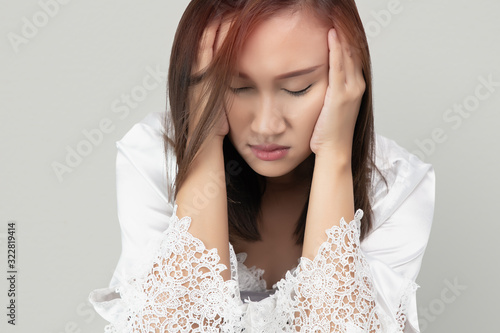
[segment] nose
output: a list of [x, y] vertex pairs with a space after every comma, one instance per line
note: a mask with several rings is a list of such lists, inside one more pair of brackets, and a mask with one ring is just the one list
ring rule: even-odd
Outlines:
[[286, 122], [279, 107], [276, 105], [275, 100], [271, 97], [263, 97], [258, 104], [254, 113], [254, 117], [251, 124], [251, 130], [258, 135], [262, 137], [269, 137], [278, 135], [284, 132], [286, 128]]

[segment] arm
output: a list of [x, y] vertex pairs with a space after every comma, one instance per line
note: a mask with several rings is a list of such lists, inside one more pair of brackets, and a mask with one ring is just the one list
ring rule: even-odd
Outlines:
[[[161, 131], [161, 122], [158, 118], [154, 123], [150, 121], [136, 124], [118, 144], [117, 175], [118, 213], [122, 235], [122, 253], [110, 287], [93, 291], [90, 300], [97, 310], [110, 324], [107, 328], [107, 332], [135, 332], [153, 330], [173, 332], [177, 326], [183, 332], [190, 332], [190, 327], [202, 326], [203, 330], [218, 329], [229, 332], [238, 331], [240, 314], [239, 307], [241, 303], [237, 281], [236, 258], [228, 242], [225, 246], [230, 252], [231, 280], [226, 281], [222, 278], [223, 272], [229, 272], [218, 256], [217, 249], [206, 248], [202, 242], [188, 232], [191, 222], [190, 218], [177, 214], [178, 206], [173, 202], [168, 202], [165, 190], [169, 179], [164, 174], [164, 161]], [[181, 327], [177, 325], [183, 312], [186, 320]]]
[[[216, 134], [204, 141], [188, 171], [187, 176], [178, 191], [169, 225], [145, 271], [127, 284], [117, 289], [127, 305], [124, 319], [114, 327], [120, 332], [169, 332], [214, 331], [233, 332], [239, 329], [241, 314], [239, 307], [241, 303], [236, 274], [236, 257], [230, 247], [228, 233], [227, 202], [223, 153], [223, 139], [228, 129], [221, 120], [221, 127], [216, 129]], [[201, 58], [200, 68], [206, 67], [205, 61], [211, 61], [211, 53], [219, 22], [214, 22], [206, 29], [202, 39]], [[190, 95], [194, 105], [199, 105], [190, 114], [188, 142], [204, 102], [198, 99], [203, 88], [202, 84], [192, 88]]]
[[335, 225], [339, 227], [341, 218], [345, 218], [349, 221], [353, 219], [354, 215], [354, 203], [353, 184], [350, 159], [350, 156], [344, 157], [330, 153], [326, 153], [322, 155], [317, 155], [314, 168], [306, 224], [302, 256], [312, 260], [317, 255], [319, 247], [328, 239], [325, 230], [330, 228]]
[[[185, 181], [177, 193], [176, 202], [178, 206], [180, 216], [190, 216], [194, 221], [190, 229], [190, 233], [201, 240], [208, 248], [217, 248], [221, 263], [229, 267], [229, 244], [226, 188], [223, 149], [223, 140], [229, 129], [226, 119], [220, 119], [213, 131], [203, 143], [192, 164]], [[219, 46], [217, 42], [218, 36], [219, 42], [224, 39], [228, 28], [228, 22], [221, 25], [221, 21], [213, 21], [205, 30], [201, 40], [199, 54], [194, 73], [206, 69], [212, 60], [214, 53]], [[191, 88], [189, 93], [190, 99], [189, 125], [188, 144], [206, 104], [206, 99], [202, 98], [206, 83], [202, 82]], [[230, 279], [230, 272], [222, 272], [224, 280]], [[221, 30], [221, 35], [217, 36], [219, 26]]]
[[379, 179], [372, 184], [374, 221], [373, 228], [361, 245], [359, 241], [359, 221], [362, 216], [360, 209], [356, 212], [354, 221], [347, 223], [342, 219], [339, 226], [332, 220], [333, 227], [326, 229], [327, 238], [313, 259], [303, 257], [295, 271], [290, 272], [278, 283], [277, 300], [280, 311], [281, 325], [303, 332], [384, 332], [390, 333], [419, 332], [416, 298], [416, 290], [419, 286], [415, 283], [429, 237], [433, 216], [435, 192], [435, 176], [431, 166], [420, 161], [415, 157], [394, 144], [388, 144], [379, 140], [377, 144], [377, 156], [382, 158], [378, 165], [388, 180], [388, 187]]
[[379, 332], [381, 327], [376, 312], [370, 271], [366, 261], [360, 250], [359, 237], [359, 229], [362, 211], [354, 212], [354, 199], [351, 166], [352, 144], [354, 129], [365, 87], [360, 58], [351, 51], [346, 43], [341, 43], [339, 36], [329, 33], [330, 63], [329, 84], [325, 97], [325, 102], [317, 121], [311, 140], [311, 148], [316, 157], [308, 210], [302, 255], [297, 269], [294, 275], [289, 274], [281, 286], [285, 291], [285, 309], [293, 318], [293, 328], [308, 332], [319, 331], [328, 332]]
[[140, 274], [129, 283], [121, 286], [117, 290], [126, 306], [123, 318], [112, 326], [118, 332], [203, 332], [207, 331], [236, 332], [240, 330], [242, 314], [240, 310], [241, 303], [236, 270], [236, 257], [233, 250], [230, 250], [229, 243], [224, 244], [229, 251], [231, 265], [230, 280], [225, 281], [222, 276], [229, 266], [222, 263], [217, 248], [209, 249], [200, 238], [193, 236], [189, 231], [193, 221], [190, 216], [177, 217], [179, 205], [175, 204], [169, 226], [164, 235], [144, 274]]
[[[381, 327], [375, 308], [375, 297], [369, 267], [360, 249], [359, 228], [362, 211], [358, 211], [354, 214], [354, 206], [351, 164], [333, 155], [317, 157], [313, 176], [302, 257], [294, 282], [295, 286], [293, 291], [297, 297], [291, 302], [294, 309], [295, 325], [308, 332], [316, 326], [322, 327], [325, 332], [343, 332], [347, 329], [363, 329], [363, 332], [379, 332]], [[351, 223], [346, 222], [343, 216], [348, 216]]]
[[[221, 259], [221, 263], [229, 267], [229, 245], [227, 206], [227, 197], [225, 180], [224, 163], [222, 147], [222, 140], [216, 139], [212, 142], [208, 142], [206, 146], [202, 148], [196, 157], [192, 167], [184, 184], [179, 190], [176, 200], [179, 216], [188, 216], [192, 218], [192, 222], [189, 231], [193, 236], [198, 238], [209, 248], [216, 248]], [[230, 271], [222, 272], [224, 280], [230, 279]]]
[[118, 332], [140, 332], [144, 331], [165, 332], [189, 332], [196, 329], [207, 331], [215, 329], [230, 332], [237, 329], [241, 315], [238, 308], [241, 302], [235, 270], [228, 269], [236, 266], [236, 257], [230, 249], [228, 237], [227, 204], [222, 151], [222, 141], [213, 140], [206, 142], [196, 157], [185, 181], [179, 190], [168, 228], [165, 232], [157, 249], [147, 267], [147, 271], [139, 273], [132, 281], [119, 287], [118, 291], [126, 306], [125, 317], [113, 325]]
[[354, 205], [353, 182], [351, 168], [352, 144], [355, 126], [366, 85], [363, 75], [360, 56], [350, 49], [346, 42], [340, 40], [335, 29], [331, 29], [328, 34], [329, 58], [329, 84], [326, 91], [324, 104], [316, 122], [310, 143], [311, 149], [316, 155], [316, 160], [314, 170], [308, 210], [303, 248], [303, 256], [310, 259], [314, 258], [320, 245], [326, 240], [325, 229], [338, 225], [341, 217], [351, 220], [354, 216]]

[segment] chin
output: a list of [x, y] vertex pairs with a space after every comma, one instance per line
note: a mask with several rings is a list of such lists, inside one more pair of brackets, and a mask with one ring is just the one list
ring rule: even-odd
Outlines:
[[254, 159], [249, 163], [251, 161], [246, 161], [253, 171], [262, 176], [272, 178], [276, 178], [285, 176], [290, 175], [298, 165], [290, 161], [282, 160], [284, 161], [263, 161]]
[[256, 173], [262, 176], [269, 178], [276, 178], [284, 176], [288, 174], [291, 170], [283, 170], [276, 168], [264, 168], [258, 169], [252, 168]]

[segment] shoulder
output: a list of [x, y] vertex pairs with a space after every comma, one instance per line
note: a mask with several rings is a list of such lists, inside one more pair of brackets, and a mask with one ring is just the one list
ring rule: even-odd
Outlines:
[[[379, 173], [374, 170], [372, 174], [371, 200], [374, 219], [373, 226], [371, 232], [379, 227], [392, 216], [394, 212], [398, 210], [405, 201], [419, 201], [417, 204], [433, 207], [421, 207], [424, 208], [434, 208], [435, 175], [433, 166], [420, 160], [417, 156], [409, 152], [394, 141], [377, 133], [375, 139], [375, 164], [387, 182], [386, 184]], [[417, 188], [419, 193], [415, 193]]]
[[[422, 261], [429, 238], [433, 221], [435, 194], [435, 177], [434, 170], [431, 164], [425, 163], [392, 140], [376, 133], [375, 146], [375, 164], [385, 178], [387, 184], [383, 181], [382, 176], [375, 171], [372, 174], [371, 203], [373, 214], [373, 223], [372, 228], [361, 244], [361, 248], [369, 263], [377, 291], [377, 302], [394, 314], [399, 312], [402, 304], [407, 307], [406, 314], [409, 324], [405, 327], [411, 331], [418, 331], [418, 321], [416, 301], [416, 290], [418, 286], [415, 282], [420, 270]], [[400, 303], [406, 299], [406, 304]]]
[[139, 122], [133, 125], [131, 129], [118, 141], [116, 143], [118, 148], [135, 149], [143, 149], [147, 146], [151, 146], [158, 147], [162, 142], [162, 136], [164, 129], [164, 120], [165, 114], [158, 112], [151, 112]]
[[165, 154], [163, 140], [163, 113], [151, 113], [134, 125], [117, 143], [116, 173], [117, 213], [121, 229], [122, 241], [122, 253], [118, 264], [113, 276], [110, 286], [116, 285], [133, 275], [135, 268], [144, 258], [148, 244], [168, 228], [168, 223], [173, 211], [173, 206], [168, 196], [168, 182]]
[[[168, 202], [171, 202], [167, 190], [168, 186], [172, 186], [176, 171], [172, 166], [175, 166], [175, 154], [169, 150], [168, 159], [165, 153], [164, 136], [165, 112], [151, 112], [139, 122], [134, 125], [116, 144], [118, 152], [117, 159], [117, 174], [121, 169], [125, 169], [132, 166], [142, 177], [157, 193], [161, 198]], [[167, 170], [167, 162], [169, 167]]]

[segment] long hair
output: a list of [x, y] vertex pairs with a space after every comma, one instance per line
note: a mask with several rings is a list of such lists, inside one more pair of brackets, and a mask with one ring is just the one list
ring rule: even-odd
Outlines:
[[[192, 0], [185, 11], [178, 26], [173, 43], [168, 74], [168, 89], [170, 110], [167, 114], [163, 137], [167, 157], [169, 148], [174, 147], [178, 172], [175, 178], [174, 189], [168, 188], [170, 194], [176, 196], [185, 179], [195, 156], [200, 147], [227, 108], [226, 99], [231, 78], [235, 71], [237, 56], [248, 36], [259, 23], [285, 10], [297, 11], [307, 10], [314, 14], [318, 19], [340, 31], [350, 45], [360, 56], [366, 85], [354, 131], [351, 165], [352, 169], [355, 207], [364, 210], [360, 239], [364, 239], [371, 228], [373, 216], [370, 202], [371, 174], [377, 169], [374, 162], [374, 122], [373, 115], [371, 65], [366, 35], [354, 0]], [[251, 241], [261, 240], [258, 225], [258, 219], [261, 215], [261, 201], [265, 188], [265, 178], [253, 171], [240, 155], [226, 135], [223, 145], [228, 203], [229, 238], [232, 243], [236, 239]], [[191, 75], [198, 53], [199, 42], [207, 25], [217, 19], [233, 17], [232, 25], [223, 43], [205, 72], [200, 75]], [[206, 105], [187, 145], [187, 139], [190, 108], [188, 90], [202, 79], [206, 80], [207, 94]], [[296, 224], [295, 235], [298, 246], [303, 243], [309, 197]], [[314, 165], [314, 153], [308, 158]]]

